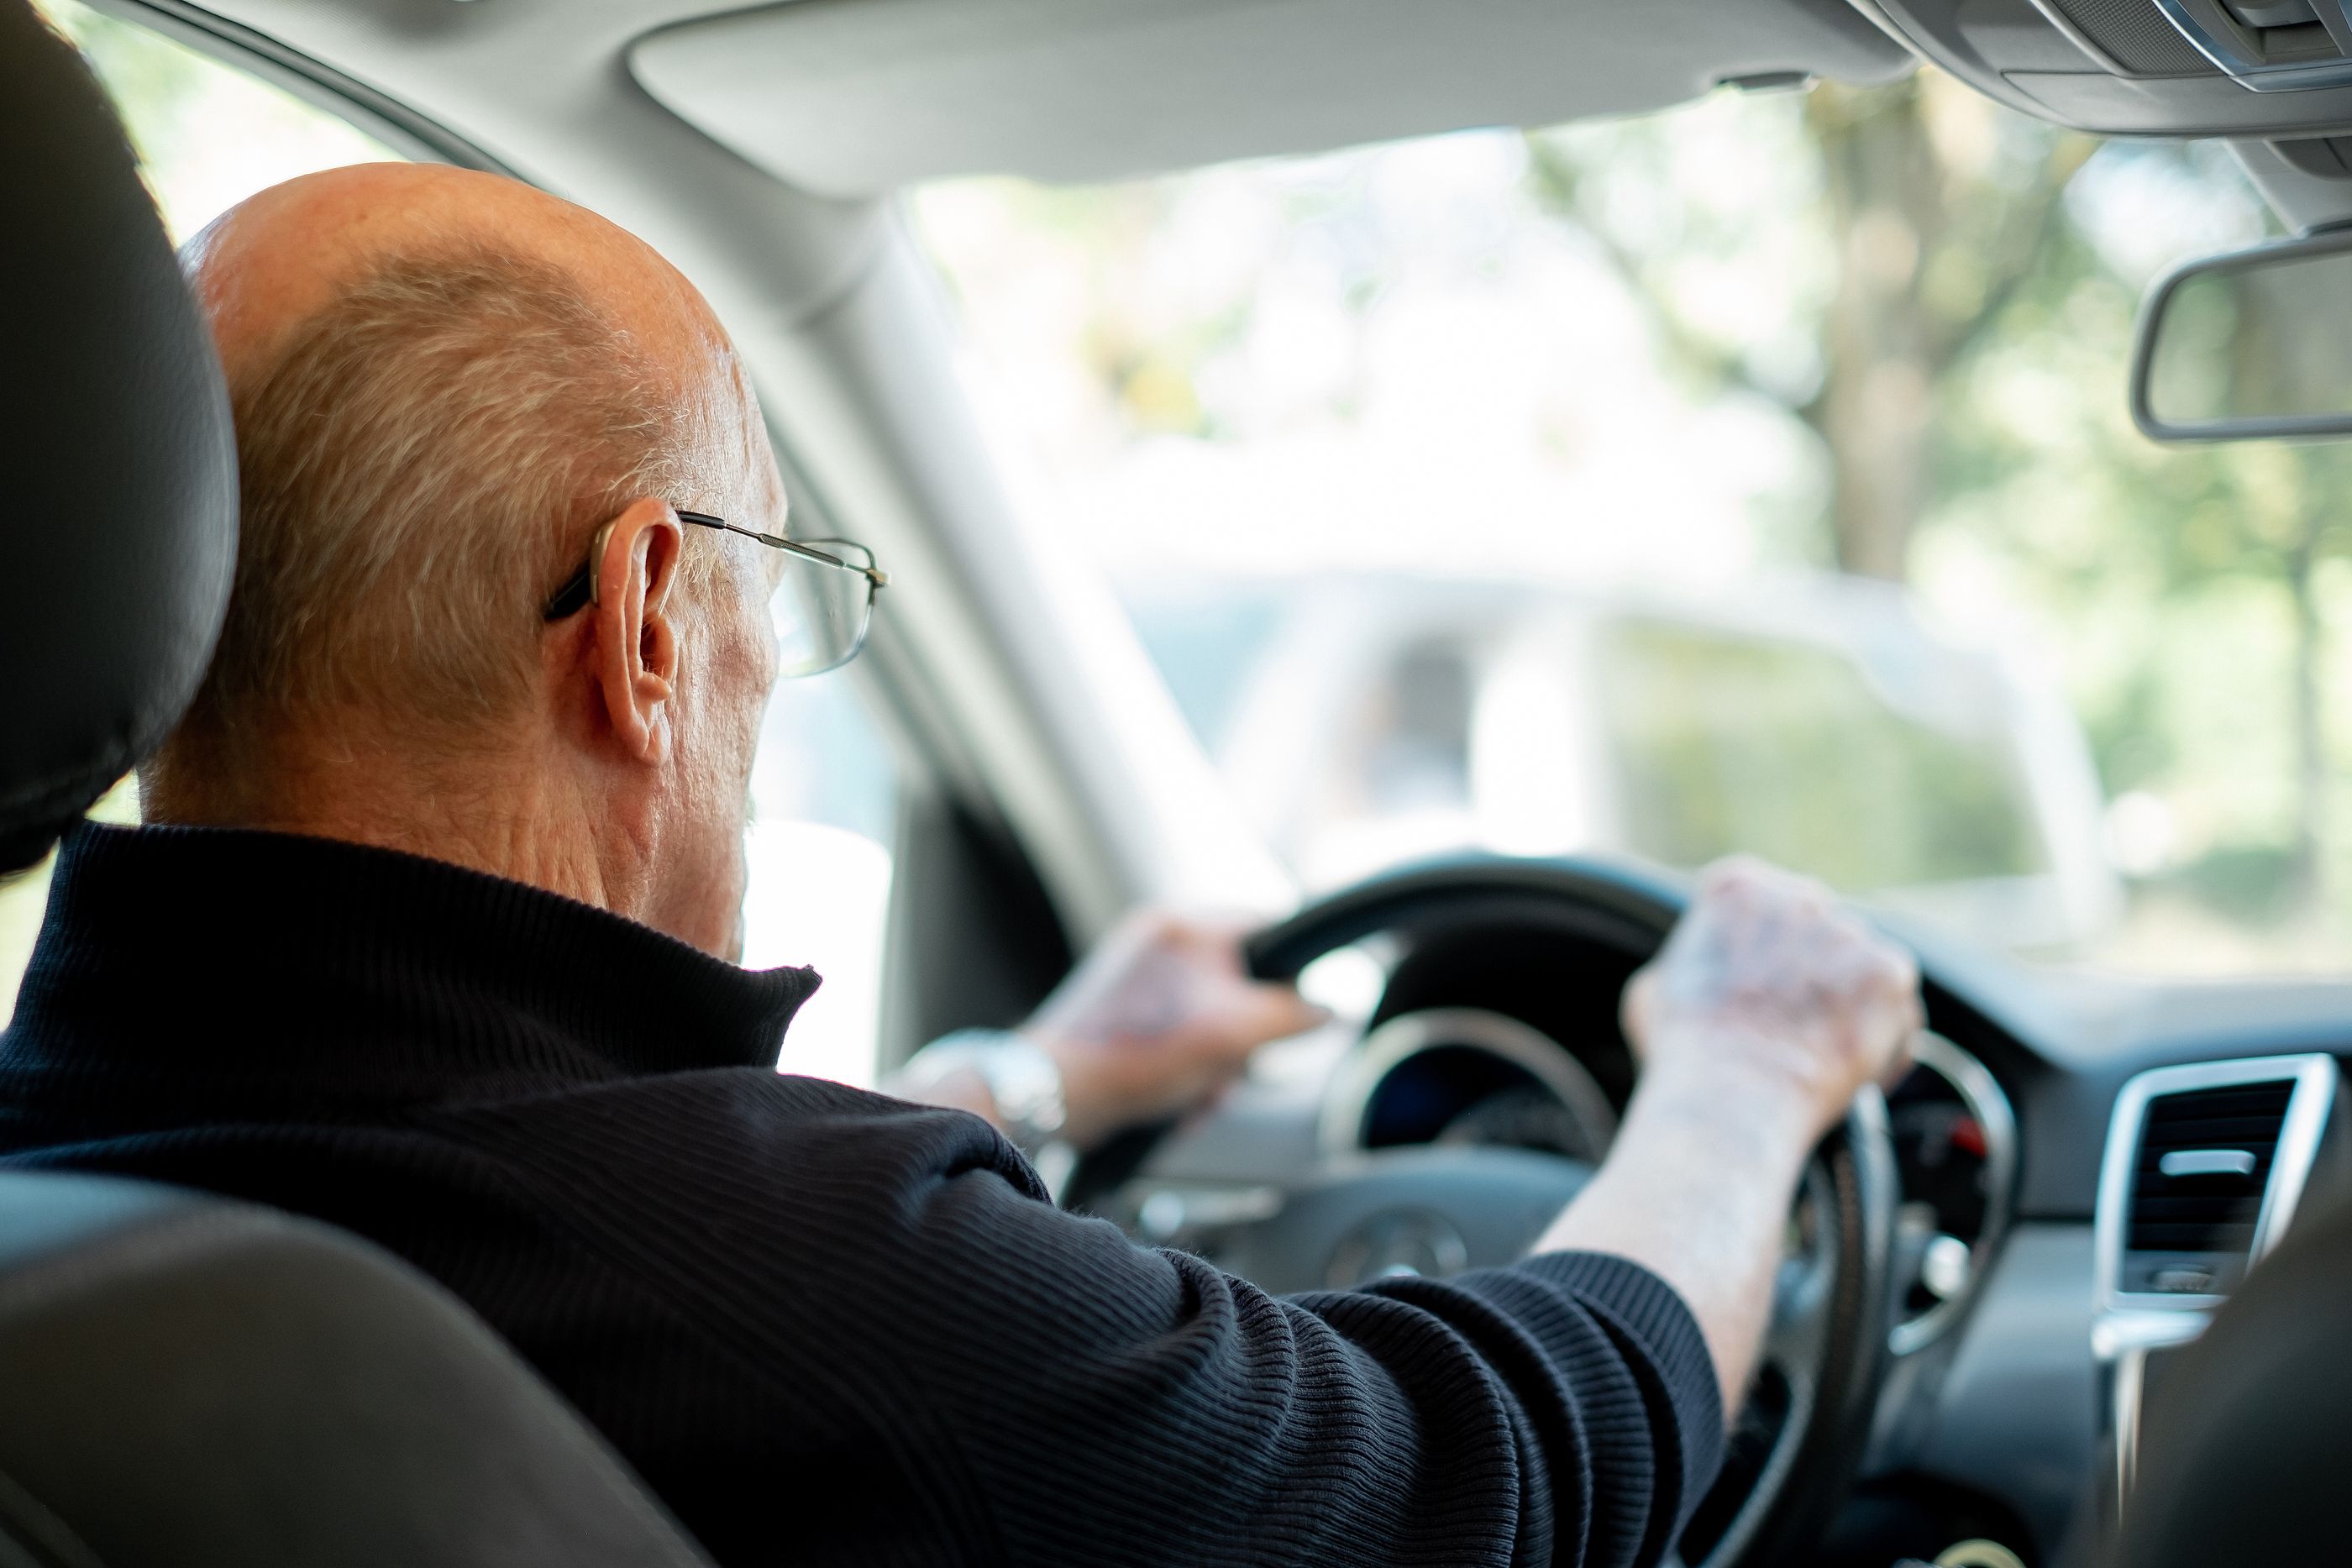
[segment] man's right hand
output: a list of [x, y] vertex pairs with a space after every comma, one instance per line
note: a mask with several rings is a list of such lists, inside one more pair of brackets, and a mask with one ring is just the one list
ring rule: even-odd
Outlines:
[[1837, 907], [1822, 885], [1746, 856], [1717, 862], [1703, 873], [1696, 898], [1654, 960], [1636, 975], [1623, 996], [1622, 1022], [1649, 1081], [1716, 1085], [1718, 1093], [1748, 1087], [1794, 1092], [1809, 1112], [1815, 1137], [1842, 1117], [1862, 1086], [1895, 1072], [1923, 1021], [1918, 973], [1910, 956]]
[[1728, 860], [1705, 872], [1692, 904], [1656, 958], [1633, 979], [1622, 1002], [1623, 1023], [1643, 1068], [1617, 1138], [1600, 1172], [1538, 1243], [1538, 1249], [1613, 1252], [1643, 1265], [1674, 1287], [1692, 1312], [1713, 1357], [1727, 1412], [1738, 1408], [1761, 1344], [1790, 1202], [1807, 1155], [1866, 1083], [1895, 1071], [1923, 1018], [1916, 969], [1908, 956], [1838, 909], [1822, 885], [1748, 859]]

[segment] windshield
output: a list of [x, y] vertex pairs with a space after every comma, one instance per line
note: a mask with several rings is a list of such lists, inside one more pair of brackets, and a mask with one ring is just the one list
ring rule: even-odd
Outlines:
[[1892, 88], [1714, 97], [1645, 119], [1535, 131], [1482, 131], [1084, 189], [967, 181], [919, 192], [910, 212], [961, 313], [970, 389], [1018, 500], [1106, 569], [1182, 707], [1251, 817], [1311, 889], [1449, 848], [1627, 854], [1681, 867], [1750, 849], [1971, 937], [2065, 961], [2169, 973], [2336, 968], [2352, 888], [2338, 780], [2336, 614], [2352, 598], [2334, 528], [2351, 475], [2335, 446], [2155, 447], [2131, 429], [2124, 402], [2131, 321], [2147, 282], [2181, 256], [2259, 237], [2265, 209], [2220, 146], [2111, 143], [2053, 130], [1927, 71]]

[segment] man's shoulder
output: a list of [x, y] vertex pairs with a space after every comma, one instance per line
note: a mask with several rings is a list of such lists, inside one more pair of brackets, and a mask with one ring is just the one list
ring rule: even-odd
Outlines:
[[493, 1155], [551, 1196], [582, 1197], [622, 1186], [642, 1202], [686, 1205], [771, 1193], [797, 1210], [812, 1187], [833, 1193], [832, 1212], [844, 1217], [911, 1189], [966, 1176], [1004, 1183], [1022, 1199], [1044, 1197], [1034, 1174], [1012, 1145], [983, 1120], [968, 1113], [915, 1104], [835, 1082], [751, 1068], [715, 1068], [625, 1078], [527, 1094], [444, 1105], [426, 1117], [430, 1130]]
[[[499, 1166], [509, 1198], [530, 1212], [533, 1226], [659, 1298], [697, 1332], [775, 1345], [810, 1335], [862, 1365], [939, 1291], [1034, 1270], [1034, 1232], [1091, 1225], [1056, 1213], [1032, 1168], [988, 1123], [966, 1113], [914, 1105], [842, 1084], [751, 1069], [713, 1069], [647, 1076], [435, 1111], [425, 1129]], [[1128, 1244], [1113, 1231], [1092, 1245], [1124, 1252]]]

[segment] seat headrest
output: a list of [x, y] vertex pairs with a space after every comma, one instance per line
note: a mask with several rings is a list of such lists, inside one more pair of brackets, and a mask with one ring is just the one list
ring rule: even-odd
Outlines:
[[11, 688], [0, 704], [0, 872], [36, 862], [58, 834], [162, 738], [194, 695], [221, 624], [234, 575], [237, 471], [227, 394], [211, 343], [114, 113], [79, 55], [19, 0], [0, 0], [0, 203], [17, 216], [0, 229], [0, 470], [10, 476], [0, 507], [0, 575], [9, 603], [0, 621], [0, 661]]

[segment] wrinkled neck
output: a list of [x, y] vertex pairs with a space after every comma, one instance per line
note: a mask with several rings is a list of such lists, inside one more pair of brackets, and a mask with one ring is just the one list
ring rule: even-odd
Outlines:
[[624, 916], [643, 921], [652, 894], [646, 868], [654, 862], [652, 847], [601, 782], [547, 761], [544, 748], [429, 753], [422, 748], [388, 749], [339, 740], [334, 745], [278, 745], [232, 763], [196, 768], [179, 762], [142, 781], [142, 816], [152, 824], [259, 831], [353, 843], [430, 859], [530, 886]]

